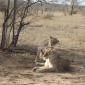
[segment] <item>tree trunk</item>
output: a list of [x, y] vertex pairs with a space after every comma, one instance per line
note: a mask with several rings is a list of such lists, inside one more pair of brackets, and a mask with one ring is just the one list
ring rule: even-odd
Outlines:
[[70, 15], [72, 15], [74, 10], [74, 5], [72, 5], [70, 13]]
[[6, 47], [7, 43], [6, 39], [7, 41], [7, 29], [5, 24], [3, 24], [2, 35], [1, 45], [1, 49], [7, 48]]
[[19, 35], [21, 31], [21, 27], [22, 28], [21, 26], [18, 30], [16, 36], [15, 34], [13, 38], [12, 39], [12, 43], [11, 41], [10, 47], [16, 47], [18, 41]]
[[75, 4], [74, 0], [71, 0], [71, 4], [70, 15], [72, 15], [74, 11], [74, 2]]
[[1, 45], [1, 49], [3, 49], [7, 48], [7, 41], [8, 43], [7, 36], [7, 32], [8, 28], [7, 30], [7, 25], [9, 17], [8, 18], [9, 13], [10, 1], [11, 0], [8, 0], [7, 10], [5, 10], [4, 15], [4, 20], [2, 28], [3, 28], [2, 31], [2, 36]]
[[10, 45], [10, 47], [16, 47], [19, 35], [14, 35], [14, 39], [13, 37], [11, 44]]

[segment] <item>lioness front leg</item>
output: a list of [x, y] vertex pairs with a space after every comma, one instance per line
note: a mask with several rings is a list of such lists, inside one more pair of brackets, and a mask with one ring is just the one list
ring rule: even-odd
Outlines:
[[55, 69], [46, 67], [42, 66], [44, 67], [37, 67], [35, 71], [36, 72], [42, 73], [47, 72], [54, 72], [54, 70]]

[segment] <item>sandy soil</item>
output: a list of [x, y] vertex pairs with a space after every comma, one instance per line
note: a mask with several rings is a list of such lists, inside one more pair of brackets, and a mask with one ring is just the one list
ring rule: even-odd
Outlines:
[[74, 61], [76, 62], [72, 63], [73, 72], [72, 70], [72, 72], [60, 73], [38, 73], [32, 72], [32, 69], [35, 65], [34, 61], [33, 63], [35, 55], [31, 55], [27, 53], [19, 54], [21, 53], [0, 53], [0, 85], [85, 85], [85, 64], [79, 64], [79, 62]]
[[31, 72], [31, 70], [23, 68], [24, 69], [18, 68], [19, 69], [15, 68], [17, 69], [13, 69], [9, 68], [11, 69], [6, 71], [4, 68], [4, 72], [0, 72], [0, 85], [85, 85], [85, 75], [77, 73], [35, 73]]

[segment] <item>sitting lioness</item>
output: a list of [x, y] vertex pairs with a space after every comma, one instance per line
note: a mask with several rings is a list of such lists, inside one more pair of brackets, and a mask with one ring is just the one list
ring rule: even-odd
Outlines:
[[42, 58], [45, 62], [43, 66], [39, 67], [38, 66], [33, 68], [33, 71], [36, 72], [62, 72], [69, 71], [70, 67], [70, 61], [66, 59], [62, 58], [58, 55], [56, 53], [55, 49], [52, 47], [48, 47], [44, 49], [41, 49], [40, 54], [40, 56], [38, 57]]
[[36, 65], [38, 62], [36, 61], [38, 61], [40, 56], [42, 55], [41, 50], [44, 50], [45, 48], [54, 47], [57, 43], [58, 45], [60, 41], [56, 38], [52, 36], [50, 36], [47, 40], [43, 42], [43, 46], [38, 47], [36, 59], [35, 57], [35, 61]]

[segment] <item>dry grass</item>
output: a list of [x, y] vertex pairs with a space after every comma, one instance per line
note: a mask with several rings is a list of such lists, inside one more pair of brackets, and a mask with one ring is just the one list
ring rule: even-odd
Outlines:
[[36, 19], [33, 23], [29, 24], [31, 25], [25, 28], [27, 29], [24, 29], [21, 33], [19, 40], [19, 44], [23, 44], [23, 42], [26, 46], [29, 43], [36, 45], [41, 45], [43, 41], [49, 37], [51, 35], [56, 37], [60, 40], [61, 44], [60, 47], [68, 48], [72, 48], [85, 49], [85, 44], [84, 40], [85, 32], [85, 27], [84, 29], [85, 25], [84, 23], [85, 21], [84, 16], [83, 16], [79, 14], [71, 16], [61, 16], [57, 15], [53, 17], [52, 18], [51, 20], [43, 18], [44, 17], [38, 17], [37, 20]]
[[42, 18], [47, 19], [52, 20], [52, 19], [54, 16], [53, 15], [48, 13], [49, 14], [47, 14]]

